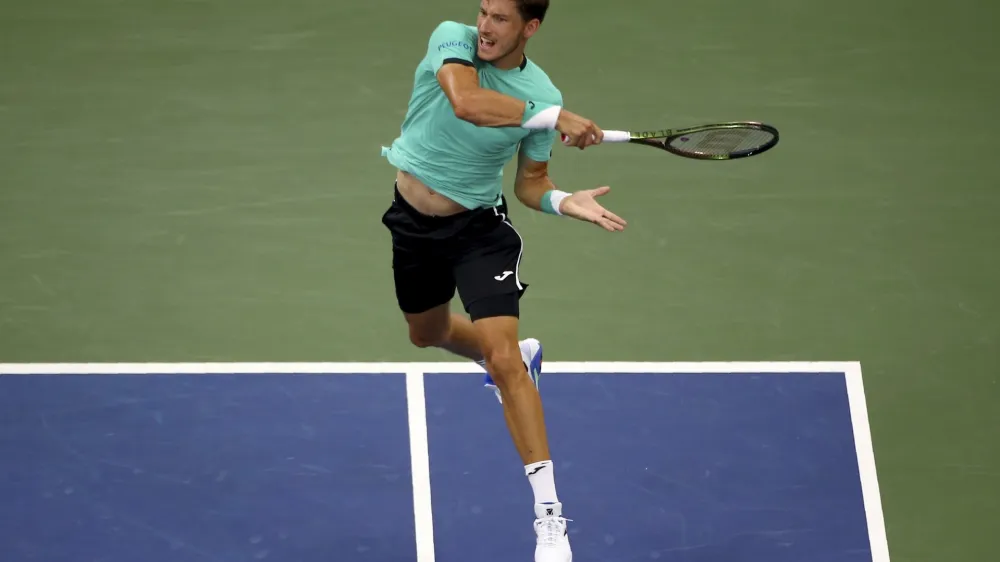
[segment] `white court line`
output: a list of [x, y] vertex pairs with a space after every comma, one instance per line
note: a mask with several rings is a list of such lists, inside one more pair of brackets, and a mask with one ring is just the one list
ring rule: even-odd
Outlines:
[[872, 557], [873, 562], [889, 562], [890, 559], [874, 453], [861, 368], [860, 364], [854, 363], [846, 370], [845, 377], [855, 443], [857, 459], [865, 509]]
[[[374, 362], [301, 363], [291, 362], [255, 363], [234, 363], [208, 362], [201, 363], [0, 363], [0, 375], [56, 374], [61, 375], [86, 374], [397, 374], [402, 375], [408, 372], [464, 374], [484, 372], [472, 362]], [[564, 362], [546, 361], [545, 366], [546, 375], [556, 374], [647, 373], [658, 374], [689, 373], [844, 373], [853, 368], [861, 369], [857, 362], [590, 362]]]
[[409, 434], [416, 546], [417, 551], [416, 562], [434, 562], [435, 558], [431, 487], [429, 468], [429, 453], [424, 385], [424, 374], [418, 370], [407, 370], [406, 375], [406, 382], [409, 428]]

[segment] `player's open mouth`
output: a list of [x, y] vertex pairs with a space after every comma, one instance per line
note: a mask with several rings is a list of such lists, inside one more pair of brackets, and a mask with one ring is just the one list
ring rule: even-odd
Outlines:
[[487, 50], [491, 48], [495, 45], [495, 41], [488, 40], [484, 38], [480, 38], [480, 47]]

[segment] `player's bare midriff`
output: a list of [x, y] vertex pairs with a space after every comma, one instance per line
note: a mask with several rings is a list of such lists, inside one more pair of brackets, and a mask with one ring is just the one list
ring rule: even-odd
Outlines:
[[432, 190], [411, 174], [403, 171], [397, 171], [397, 188], [402, 196], [414, 209], [423, 214], [431, 216], [448, 216], [457, 214], [468, 210], [456, 202]]

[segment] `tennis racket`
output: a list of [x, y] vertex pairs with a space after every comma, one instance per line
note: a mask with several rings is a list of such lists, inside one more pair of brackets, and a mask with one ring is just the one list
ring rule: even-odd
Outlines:
[[[707, 160], [732, 160], [762, 153], [772, 148], [778, 143], [779, 133], [775, 127], [762, 123], [746, 121], [739, 121], [705, 125], [679, 129], [635, 132], [612, 130], [604, 130], [603, 143], [629, 143], [643, 145], [661, 149], [676, 155], [689, 158]], [[567, 140], [564, 134], [563, 141]]]

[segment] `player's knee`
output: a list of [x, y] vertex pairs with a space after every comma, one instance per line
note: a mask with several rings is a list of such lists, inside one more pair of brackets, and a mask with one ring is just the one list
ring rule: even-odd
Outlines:
[[447, 332], [447, 327], [440, 328], [436, 327], [429, 328], [427, 327], [416, 327], [411, 325], [409, 331], [410, 340], [413, 345], [419, 348], [437, 347], [444, 343]]
[[522, 361], [519, 348], [516, 342], [505, 342], [504, 344], [492, 346], [485, 350], [484, 356], [488, 372], [501, 389], [513, 382], [527, 380], [522, 372], [525, 368]]
[[451, 328], [450, 321], [450, 315], [446, 306], [440, 306], [418, 313], [409, 313], [405, 315], [408, 326], [410, 340], [413, 345], [420, 348], [439, 347], [445, 343]]

